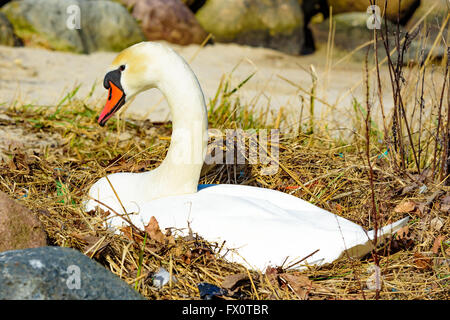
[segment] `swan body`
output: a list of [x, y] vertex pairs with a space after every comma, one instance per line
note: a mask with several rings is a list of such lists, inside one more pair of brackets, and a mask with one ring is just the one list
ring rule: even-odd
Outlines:
[[[374, 231], [366, 232], [361, 226], [296, 197], [275, 190], [239, 185], [214, 185], [198, 189], [198, 181], [206, 150], [207, 134], [206, 107], [200, 85], [187, 63], [171, 49], [157, 43], [145, 42], [133, 46], [120, 53], [112, 63], [111, 70], [105, 78], [105, 87], [109, 87], [110, 93], [106, 106], [99, 119], [101, 126], [124, 102], [125, 98], [151, 88], [158, 88], [166, 97], [171, 108], [173, 129], [171, 143], [166, 157], [158, 168], [144, 173], [117, 173], [101, 179], [91, 187], [85, 210], [89, 211], [99, 206], [104, 210], [112, 209], [118, 214], [127, 213], [133, 224], [142, 229], [146, 226], [152, 215], [156, 218], [161, 228], [175, 228], [187, 233], [189, 229], [211, 242], [225, 243], [227, 248], [232, 249], [225, 257], [230, 261], [242, 263], [252, 268], [263, 270], [267, 265], [280, 265], [286, 260], [288, 264], [310, 255], [302, 264], [319, 265], [331, 262], [344, 255], [358, 259], [373, 250]], [[407, 217], [379, 230], [378, 238], [382, 240], [395, 232], [407, 223]], [[124, 224], [124, 220], [112, 213], [107, 222], [110, 227], [118, 228]], [[114, 92], [124, 96], [114, 98]], [[96, 199], [107, 206], [99, 205]]]

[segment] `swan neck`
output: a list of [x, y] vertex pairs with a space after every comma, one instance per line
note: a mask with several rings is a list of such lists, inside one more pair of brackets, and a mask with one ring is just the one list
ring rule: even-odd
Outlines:
[[166, 98], [170, 108], [172, 123], [172, 131], [171, 142], [166, 157], [158, 169], [159, 178], [162, 185], [162, 190], [168, 190], [172, 195], [176, 194], [193, 193], [197, 191], [198, 182], [200, 175], [206, 152], [207, 142], [207, 112], [203, 94], [198, 81], [192, 70], [182, 58], [178, 57], [170, 65], [158, 87]]

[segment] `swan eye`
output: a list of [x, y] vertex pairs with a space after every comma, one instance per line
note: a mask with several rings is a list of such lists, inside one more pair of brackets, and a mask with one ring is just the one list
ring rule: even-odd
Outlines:
[[124, 71], [126, 67], [125, 65], [121, 65], [119, 68], [120, 71]]

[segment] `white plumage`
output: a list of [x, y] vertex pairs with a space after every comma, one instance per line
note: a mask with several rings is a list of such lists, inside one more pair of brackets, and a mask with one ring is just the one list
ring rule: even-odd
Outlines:
[[[247, 264], [253, 268], [262, 270], [268, 265], [280, 265], [287, 258], [289, 264], [312, 253], [318, 251], [302, 263], [323, 265], [345, 255], [358, 259], [371, 251], [373, 247], [370, 240], [375, 236], [373, 231], [366, 232], [363, 228], [354, 223], [296, 197], [275, 190], [239, 185], [216, 185], [205, 188], [197, 192], [197, 185], [206, 149], [207, 133], [206, 108], [200, 86], [192, 71], [184, 60], [173, 51], [162, 45], [147, 42], [130, 47], [120, 54], [113, 63], [112, 70], [120, 65], [127, 65], [120, 82], [128, 98], [148, 88], [158, 87], [166, 97], [171, 108], [173, 128], [171, 143], [166, 158], [157, 169], [144, 173], [123, 173], [113, 174], [108, 177], [110, 182], [103, 178], [93, 185], [89, 192], [90, 199], [86, 206], [87, 212], [99, 205], [93, 198], [106, 204], [118, 213], [123, 213], [122, 204], [128, 213], [138, 213], [130, 216], [132, 223], [141, 228], [148, 224], [151, 216], [155, 216], [162, 229], [172, 227], [188, 231], [188, 224], [193, 231], [209, 241], [226, 242], [226, 248], [236, 248], [236, 253], [231, 252], [225, 257], [231, 261]], [[379, 240], [392, 234], [407, 223], [408, 217], [379, 230]], [[112, 214], [107, 223], [113, 227], [122, 226], [125, 220]], [[118, 201], [110, 185], [113, 186], [122, 203]], [[181, 131], [188, 134], [188, 139], [182, 134], [176, 134]]]

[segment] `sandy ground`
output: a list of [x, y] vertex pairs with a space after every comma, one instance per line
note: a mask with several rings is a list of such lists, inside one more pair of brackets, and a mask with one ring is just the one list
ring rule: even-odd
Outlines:
[[[236, 85], [256, 71], [255, 76], [238, 92], [242, 102], [254, 104], [265, 108], [269, 105], [276, 115], [278, 108], [283, 107], [292, 122], [298, 121], [301, 108], [300, 94], [309, 102], [309, 96], [296, 87], [279, 78], [282, 76], [309, 92], [312, 85], [310, 66], [313, 65], [317, 73], [317, 97], [333, 107], [317, 102], [316, 116], [320, 118], [320, 113], [325, 114], [329, 120], [336, 120], [339, 125], [346, 125], [353, 97], [364, 102], [364, 93], [361, 85], [364, 75], [362, 62], [344, 62], [327, 69], [327, 61], [325, 48], [310, 56], [291, 56], [270, 49], [246, 47], [233, 44], [218, 44], [201, 48], [195, 45], [183, 47], [169, 44], [188, 61], [189, 61], [201, 84], [207, 99], [214, 97], [222, 75], [231, 76], [232, 84]], [[100, 108], [106, 98], [106, 91], [101, 85], [107, 67], [117, 53], [102, 52], [86, 55], [56, 52], [35, 48], [15, 48], [0, 46], [0, 103], [7, 106], [14, 102], [44, 105], [55, 105], [70, 91], [78, 85], [82, 85], [77, 94], [77, 98], [86, 98], [95, 84], [95, 89], [90, 100]], [[128, 117], [142, 118], [147, 117], [154, 121], [162, 121], [170, 119], [167, 106], [160, 93], [155, 89], [138, 96], [126, 112]], [[391, 105], [392, 98], [387, 81], [384, 100], [387, 106]], [[387, 71], [383, 68], [382, 73], [384, 81], [388, 79]], [[305, 103], [304, 118], [308, 115], [308, 107], [309, 103]], [[336, 57], [330, 64], [332, 65], [338, 61]]]

